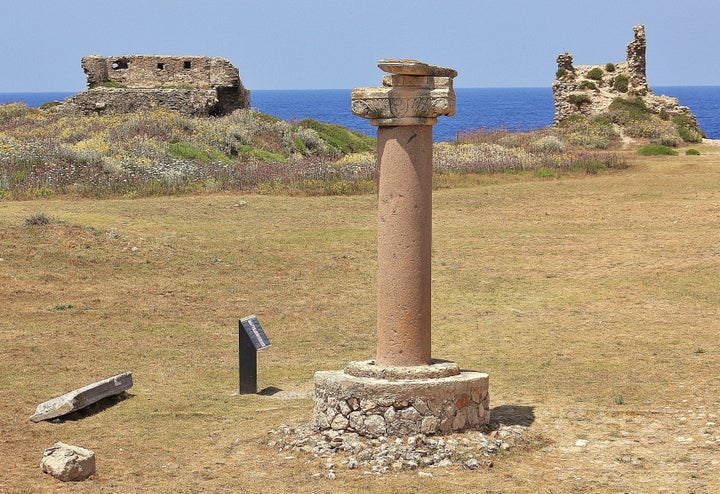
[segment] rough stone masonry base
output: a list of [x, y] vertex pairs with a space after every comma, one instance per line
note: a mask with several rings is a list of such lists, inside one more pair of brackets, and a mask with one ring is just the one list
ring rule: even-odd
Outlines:
[[317, 371], [314, 380], [315, 425], [320, 430], [330, 429], [354, 432], [367, 437], [392, 436], [404, 436], [414, 434], [443, 434], [468, 429], [476, 429], [490, 422], [489, 399], [489, 375], [480, 372], [464, 371], [457, 375], [439, 378], [391, 381], [386, 379], [353, 376], [341, 371]]

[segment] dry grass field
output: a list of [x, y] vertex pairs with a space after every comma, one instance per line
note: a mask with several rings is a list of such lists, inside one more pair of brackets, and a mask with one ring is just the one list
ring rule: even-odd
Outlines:
[[[268, 432], [282, 424], [301, 425], [312, 417], [312, 372], [340, 368], [350, 361], [374, 356], [376, 196], [302, 197], [211, 195], [138, 199], [0, 201], [0, 493], [267, 492], [484, 492], [493, 493], [644, 492], [720, 493], [720, 146], [702, 145], [699, 156], [637, 158], [627, 170], [544, 178], [493, 175], [470, 187], [438, 190], [434, 195], [433, 300], [433, 354], [491, 374], [491, 407], [512, 422], [512, 410], [529, 424], [528, 445], [494, 458], [494, 467], [473, 471], [457, 467], [428, 469], [432, 478], [407, 470], [378, 476], [337, 467], [335, 480], [323, 478], [323, 461], [266, 447]], [[58, 423], [28, 421], [38, 402], [123, 371], [132, 371], [135, 383], [126, 399]], [[237, 319], [256, 313], [273, 344], [259, 354], [259, 387], [286, 391], [272, 395], [237, 396]], [[98, 474], [85, 482], [64, 484], [39, 471], [43, 450], [58, 440], [95, 450]], [[25, 225], [26, 220], [42, 212], [54, 219], [47, 226]]]

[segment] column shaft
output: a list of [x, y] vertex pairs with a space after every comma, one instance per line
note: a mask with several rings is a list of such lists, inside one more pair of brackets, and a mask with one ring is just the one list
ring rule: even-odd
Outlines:
[[378, 215], [378, 306], [377, 335], [378, 339], [376, 364], [387, 366], [406, 366], [429, 365], [431, 361], [431, 259], [432, 237], [432, 126], [428, 125], [378, 127], [378, 155], [380, 161]]

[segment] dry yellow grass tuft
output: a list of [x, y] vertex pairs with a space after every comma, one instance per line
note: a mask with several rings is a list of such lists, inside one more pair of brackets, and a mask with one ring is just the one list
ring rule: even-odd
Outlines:
[[[267, 432], [282, 423], [301, 424], [311, 419], [312, 403], [308, 397], [237, 396], [237, 319], [257, 313], [274, 345], [259, 354], [259, 386], [309, 394], [314, 370], [340, 368], [348, 361], [374, 355], [375, 197], [285, 197], [217, 195], [126, 200], [0, 202], [0, 458], [0, 492], [375, 492], [720, 492], [720, 283], [720, 187], [720, 147], [700, 146], [701, 156], [644, 158], [625, 171], [547, 180], [496, 176], [473, 187], [435, 192], [433, 354], [490, 373], [492, 405], [498, 410], [533, 409], [532, 444], [497, 459], [492, 470], [432, 469], [433, 477], [419, 477], [417, 471], [390, 473], [381, 478], [337, 467], [335, 481], [312, 476], [324, 470], [322, 461], [266, 448]], [[30, 423], [28, 418], [37, 403], [95, 380], [130, 370], [136, 380], [127, 400], [63, 423]], [[99, 473], [91, 480], [66, 486], [39, 471], [42, 450], [59, 440], [95, 450]], [[53, 220], [47, 225], [25, 225], [25, 219], [43, 210]]]

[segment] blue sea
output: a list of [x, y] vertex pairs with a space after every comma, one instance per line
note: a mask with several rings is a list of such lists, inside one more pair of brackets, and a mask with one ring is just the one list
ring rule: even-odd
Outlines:
[[[531, 130], [552, 125], [554, 111], [551, 88], [456, 88], [457, 100], [457, 114], [452, 118], [440, 117], [434, 129], [434, 140], [439, 141], [454, 141], [458, 132], [482, 128], [490, 129]], [[251, 94], [253, 108], [286, 120], [301, 120], [305, 118], [312, 118], [323, 122], [336, 123], [357, 131], [374, 136], [376, 131], [367, 120], [350, 114], [350, 90], [343, 90], [253, 90]], [[689, 106], [698, 118], [700, 127], [711, 139], [720, 139], [720, 86], [674, 86], [652, 88], [656, 94], [664, 94], [678, 98], [682, 105]], [[74, 93], [62, 92], [41, 93], [0, 93], [0, 104], [19, 101], [35, 107], [50, 101], [64, 99]]]

